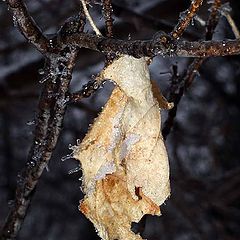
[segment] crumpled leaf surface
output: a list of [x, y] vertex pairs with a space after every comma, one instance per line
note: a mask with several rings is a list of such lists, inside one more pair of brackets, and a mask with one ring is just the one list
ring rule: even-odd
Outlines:
[[[160, 206], [170, 194], [169, 181], [169, 168], [167, 155], [160, 128], [160, 119], [159, 103], [153, 96], [148, 67], [147, 62], [145, 58], [138, 59], [128, 56], [122, 56], [102, 71], [100, 77], [104, 79], [112, 79], [117, 85], [103, 110], [82, 142], [74, 152], [74, 157], [81, 162], [83, 173], [83, 190], [85, 194], [85, 198], [80, 205], [80, 209], [94, 224], [100, 237], [105, 240], [132, 240], [143, 239], [138, 235], [134, 234], [131, 230], [131, 223], [140, 221], [144, 214], [160, 215]], [[172, 106], [165, 102], [160, 105], [167, 106]]]

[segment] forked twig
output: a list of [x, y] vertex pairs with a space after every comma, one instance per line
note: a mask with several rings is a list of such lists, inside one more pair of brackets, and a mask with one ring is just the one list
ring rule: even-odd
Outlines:
[[[168, 117], [166, 120], [162, 131], [164, 139], [166, 139], [172, 128], [174, 123], [174, 120], [176, 116], [178, 108], [178, 105], [185, 91], [190, 87], [192, 83], [199, 71], [199, 70], [203, 63], [206, 59], [206, 57], [201, 57], [203, 58], [195, 58], [188, 68], [186, 72], [184, 73], [182, 77], [178, 77], [178, 79], [176, 83], [172, 82], [177, 86], [172, 86], [170, 93], [169, 101], [174, 102], [174, 107], [168, 111]], [[218, 23], [220, 15], [219, 10], [221, 6], [221, 0], [215, 0], [212, 5], [210, 14], [208, 19], [206, 32], [205, 39], [209, 40], [213, 37], [214, 31]], [[173, 81], [176, 77], [177, 76], [173, 76]]]
[[26, 6], [22, 0], [6, 0], [7, 3], [9, 7], [12, 11], [13, 12], [14, 20], [17, 24], [21, 33], [25, 36], [25, 38], [35, 46], [41, 53], [45, 53], [47, 52], [49, 48], [49, 44], [48, 40], [44, 35], [39, 27], [35, 22], [31, 16], [29, 15], [28, 10]]
[[[47, 79], [44, 84], [38, 106], [38, 113], [36, 119], [36, 125], [33, 142], [28, 157], [25, 167], [18, 176], [18, 180], [13, 204], [7, 217], [6, 221], [1, 230], [0, 239], [3, 240], [11, 240], [16, 238], [21, 227], [28, 210], [39, 180], [50, 159], [57, 142], [62, 127], [63, 119], [65, 114], [68, 98], [69, 85], [71, 80], [73, 67], [74, 67], [78, 51], [76, 48], [67, 48], [57, 54], [48, 53], [46, 73]], [[68, 20], [61, 29], [58, 34], [66, 35], [76, 31], [83, 31], [83, 26], [77, 26], [85, 23], [80, 13], [75, 20], [71, 20], [72, 24], [68, 24]], [[25, 26], [27, 33], [24, 34], [28, 36], [30, 30]], [[32, 26], [30, 23], [30, 29]]]

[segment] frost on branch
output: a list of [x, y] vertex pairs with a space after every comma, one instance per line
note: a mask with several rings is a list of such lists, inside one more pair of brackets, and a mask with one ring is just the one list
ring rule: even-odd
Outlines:
[[83, 173], [83, 189], [85, 197], [79, 208], [94, 224], [100, 237], [105, 240], [132, 240], [143, 239], [138, 235], [134, 234], [131, 230], [131, 223], [140, 221], [144, 214], [160, 215], [160, 206], [170, 194], [169, 181], [169, 170], [168, 159], [160, 128], [160, 115], [159, 106], [172, 106], [165, 102], [164, 98], [157, 98], [163, 102], [159, 104], [153, 95], [147, 62], [144, 58], [138, 59], [128, 56], [123, 56], [104, 69], [100, 75], [101, 78], [113, 80], [117, 85], [103, 110], [82, 142], [74, 152], [74, 157], [81, 162]]

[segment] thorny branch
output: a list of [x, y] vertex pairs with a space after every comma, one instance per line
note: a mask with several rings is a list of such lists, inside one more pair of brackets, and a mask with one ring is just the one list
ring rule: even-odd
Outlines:
[[220, 4], [220, 0], [215, 0], [215, 4], [216, 8], [212, 10], [208, 23], [208, 30], [206, 36], [206, 41], [195, 41], [197, 42], [184, 41], [180, 38], [202, 4], [202, 0], [197, 0], [193, 1], [188, 9], [170, 34], [159, 32], [154, 35], [152, 39], [143, 41], [139, 40], [132, 41], [126, 40], [113, 39], [113, 29], [112, 8], [110, 0], [103, 0], [103, 11], [105, 18], [107, 33], [107, 37], [92, 35], [84, 32], [85, 17], [82, 10], [78, 16], [69, 19], [58, 32], [55, 37], [48, 39], [30, 16], [26, 7], [22, 0], [6, 0], [7, 3], [13, 13], [14, 18], [21, 32], [29, 42], [30, 42], [47, 58], [46, 62], [45, 73], [43, 79], [44, 85], [39, 102], [36, 128], [35, 135], [26, 165], [22, 172], [19, 174], [14, 204], [10, 211], [0, 236], [3, 240], [16, 238], [28, 209], [39, 179], [43, 171], [47, 166], [57, 142], [61, 129], [65, 111], [68, 102], [76, 102], [94, 92], [99, 86], [94, 80], [77, 93], [69, 94], [69, 86], [72, 74], [79, 48], [87, 48], [101, 52], [107, 55], [115, 54], [119, 55], [126, 54], [139, 58], [144, 56], [153, 57], [157, 55], [166, 56], [201, 57], [196, 59], [190, 67], [184, 79], [184, 87], [180, 89], [179, 93], [175, 98], [176, 104], [180, 100], [183, 93], [184, 88], [190, 85], [197, 71], [206, 57], [215, 56], [223, 56], [240, 54], [240, 39], [232, 40], [210, 41], [217, 22], [218, 15], [217, 10]]

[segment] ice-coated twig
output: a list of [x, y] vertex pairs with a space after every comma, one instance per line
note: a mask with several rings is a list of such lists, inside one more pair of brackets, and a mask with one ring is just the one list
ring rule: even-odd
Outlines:
[[203, 0], [193, 0], [191, 3], [190, 7], [183, 13], [181, 13], [180, 18], [178, 24], [173, 28], [175, 29], [171, 32], [171, 36], [175, 39], [177, 39], [181, 37], [183, 33], [186, 29], [190, 23], [201, 6], [203, 2]]

